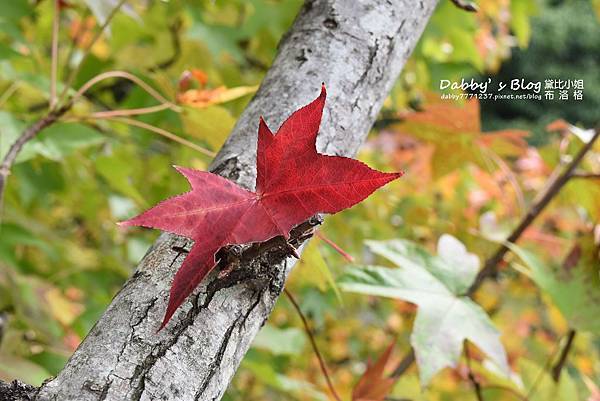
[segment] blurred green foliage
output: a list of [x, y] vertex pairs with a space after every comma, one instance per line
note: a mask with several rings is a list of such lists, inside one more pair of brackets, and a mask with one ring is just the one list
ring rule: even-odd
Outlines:
[[[595, 33], [599, 23], [577, 13], [589, 5], [549, 6], [531, 0], [479, 1], [476, 15], [459, 10], [449, 1], [442, 1], [386, 103], [361, 159], [382, 170], [406, 169], [407, 175], [349, 211], [329, 218], [321, 232], [362, 263], [373, 264], [378, 258], [364, 247], [364, 240], [408, 239], [431, 251], [443, 233], [454, 235], [482, 260], [491, 253], [543, 187], [548, 176], [582, 145], [570, 131], [549, 135], [544, 145], [534, 149], [504, 133], [493, 138], [479, 131], [479, 110], [452, 104], [442, 117], [427, 112], [439, 102], [438, 80], [497, 73], [519, 46], [519, 67], [535, 75], [594, 62]], [[42, 133], [25, 147], [12, 170], [0, 213], [0, 322], [8, 321], [0, 331], [0, 380], [17, 378], [36, 384], [59, 371], [159, 234], [150, 230], [121, 230], [114, 224], [169, 196], [187, 190], [186, 183], [169, 166], [176, 164], [205, 169], [211, 157], [136, 125], [89, 117], [92, 112], [153, 106], [157, 101], [140, 87], [118, 77], [96, 84], [63, 120]], [[217, 151], [250, 97], [245, 94], [222, 102], [217, 95], [259, 84], [275, 54], [277, 44], [301, 6], [301, 0], [157, 1], [132, 0], [117, 14], [85, 60], [70, 92], [101, 72], [118, 69], [133, 73], [183, 108], [180, 113], [167, 109], [135, 118], [212, 151]], [[529, 400], [585, 400], [600, 377], [599, 332], [579, 332], [559, 386], [547, 375], [535, 377], [555, 356], [554, 351], [569, 328], [570, 312], [516, 269], [503, 269], [499, 280], [487, 282], [475, 298], [501, 334], [513, 377], [504, 377], [488, 363], [484, 353], [475, 353], [472, 368], [485, 386], [485, 401], [514, 399], [502, 386], [525, 396], [535, 385]], [[416, 308], [407, 302], [341, 292], [335, 281], [347, 270], [348, 261], [317, 237], [308, 247], [288, 283], [309, 318], [338, 390], [347, 398], [365, 366], [395, 338], [401, 352], [407, 352]], [[50, 89], [52, 1], [13, 0], [0, 2], [0, 159], [23, 130], [47, 111]], [[282, 298], [246, 357], [225, 397], [229, 400], [328, 400], [326, 387], [299, 320], [288, 300]], [[563, 259], [573, 243], [589, 238], [600, 214], [598, 181], [573, 180], [526, 235], [522, 244], [544, 263]], [[61, 11], [59, 46], [59, 94], [103, 20], [116, 0], [69, 0]], [[417, 400], [475, 400], [463, 357], [456, 368], [444, 370], [422, 391], [415, 367], [400, 378], [392, 396]], [[593, 113], [578, 112], [583, 103], [568, 103], [551, 115], [586, 124]], [[529, 102], [528, 120], [543, 123], [546, 109], [543, 103]], [[430, 123], [403, 122], [415, 107], [423, 110]], [[598, 159], [588, 158], [581, 169], [598, 172]], [[181, 102], [183, 92], [200, 97], [191, 103]], [[589, 269], [597, 275], [596, 254], [592, 254]], [[600, 91], [586, 87], [586, 95], [595, 100]], [[535, 13], [540, 20], [530, 28], [529, 19]]]

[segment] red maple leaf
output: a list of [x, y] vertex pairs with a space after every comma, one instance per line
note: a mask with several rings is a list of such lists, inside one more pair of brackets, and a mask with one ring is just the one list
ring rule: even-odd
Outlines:
[[318, 213], [335, 213], [350, 207], [369, 196], [374, 190], [399, 177], [403, 173], [382, 173], [370, 168], [362, 162], [349, 158], [319, 154], [315, 147], [326, 96], [324, 85], [320, 96], [311, 103], [293, 113], [282, 125], [274, 136], [261, 117], [259, 125], [258, 136], [256, 192], [251, 192], [220, 176], [207, 172], [181, 167], [175, 167], [191, 183], [191, 191], [164, 201], [136, 217], [119, 224], [126, 226], [140, 226], [156, 228], [191, 238], [196, 242], [176, 274], [171, 288], [169, 303], [161, 327], [165, 326], [175, 311], [208, 273], [215, 267], [215, 255], [219, 249], [227, 245], [265, 241], [276, 236], [283, 236], [287, 239], [292, 228]]
[[355, 386], [352, 392], [352, 401], [383, 401], [391, 392], [398, 378], [386, 377], [384, 373], [385, 369], [389, 362], [396, 341], [394, 339], [388, 347], [375, 363], [368, 363], [367, 368]]

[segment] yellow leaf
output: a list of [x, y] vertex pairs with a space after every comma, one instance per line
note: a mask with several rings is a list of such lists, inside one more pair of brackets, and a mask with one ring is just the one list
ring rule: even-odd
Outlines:
[[203, 109], [191, 108], [187, 108], [180, 115], [185, 133], [199, 139], [206, 141], [213, 150], [219, 149], [224, 142], [234, 125], [235, 121], [227, 109], [219, 106], [211, 106]]
[[68, 300], [58, 288], [52, 288], [46, 292], [45, 297], [51, 313], [55, 319], [65, 326], [70, 326], [77, 317], [82, 313], [84, 309], [82, 305]]
[[[322, 291], [329, 285], [335, 293], [338, 300], [342, 305], [343, 303], [339, 289], [327, 264], [320, 252], [317, 244], [313, 241], [308, 244], [303, 251], [300, 263], [299, 270], [308, 281], [316, 282], [316, 283]], [[319, 272], [315, 275], [315, 270]]]
[[179, 94], [178, 101], [182, 104], [197, 108], [204, 108], [212, 105], [224, 103], [231, 101], [249, 94], [253, 93], [257, 90], [258, 86], [243, 86], [231, 88], [221, 86], [214, 89], [191, 89]]

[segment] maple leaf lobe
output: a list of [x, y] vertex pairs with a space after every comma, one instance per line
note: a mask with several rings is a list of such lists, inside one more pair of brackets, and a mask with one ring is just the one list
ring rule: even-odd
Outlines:
[[279, 235], [289, 238], [290, 229], [318, 213], [336, 213], [363, 200], [378, 188], [399, 177], [403, 173], [383, 173], [372, 169], [358, 160], [339, 156], [332, 156], [316, 153], [316, 142], [326, 97], [326, 91], [324, 85], [318, 98], [295, 112], [282, 124], [277, 133], [273, 134], [262, 117], [259, 121], [258, 134], [256, 192], [251, 192], [220, 176], [212, 173], [176, 166], [177, 171], [187, 179], [191, 187], [190, 191], [163, 201], [139, 215], [120, 224], [124, 226], [141, 226], [159, 229], [191, 238], [196, 242], [175, 275], [170, 293], [169, 302], [161, 328], [165, 326], [173, 314], [203, 279], [216, 265], [215, 256], [218, 250], [227, 245], [262, 242]]

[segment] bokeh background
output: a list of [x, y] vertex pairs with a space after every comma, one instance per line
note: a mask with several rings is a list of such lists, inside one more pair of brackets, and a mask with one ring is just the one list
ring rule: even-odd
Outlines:
[[[359, 158], [382, 170], [406, 170], [406, 175], [354, 208], [327, 219], [319, 237], [310, 243], [287, 283], [313, 327], [313, 333], [330, 368], [334, 384], [346, 399], [367, 365], [395, 341], [391, 365], [407, 353], [416, 307], [408, 302], [344, 292], [338, 283], [352, 264], [386, 263], [365, 249], [364, 240], [403, 239], [417, 242], [433, 254], [440, 235], [452, 234], [483, 261], [525, 213], [530, 204], [588, 137], [584, 130], [598, 124], [600, 105], [600, 2], [579, 0], [477, 0], [478, 13], [468, 13], [446, 0], [442, 0], [387, 101]], [[153, 106], [157, 101], [127, 79], [109, 79], [92, 87], [63, 122], [56, 124], [27, 145], [12, 170], [0, 213], [0, 380], [19, 379], [35, 385], [57, 373], [99, 317], [159, 233], [148, 229], [119, 230], [115, 222], [129, 217], [167, 197], [188, 190], [185, 181], [169, 166], [176, 164], [205, 170], [269, 67], [279, 41], [303, 3], [297, 0], [204, 1], [196, 0], [131, 0], [113, 17], [105, 34], [94, 44], [72, 87], [77, 88], [96, 75], [113, 69], [130, 72], [182, 107], [180, 112], [165, 110], [134, 117], [137, 122], [88, 117], [96, 111]], [[508, 256], [497, 279], [487, 282], [474, 298], [485, 309], [500, 332], [514, 374], [508, 380], [487, 368], [485, 355], [472, 346], [472, 368], [486, 388], [485, 400], [600, 400], [600, 333], [584, 325], [577, 335], [559, 386], [553, 382], [545, 368], [552, 364], [573, 322], [562, 302], [519, 272], [519, 258]], [[47, 110], [48, 103], [53, 1], [10, 0], [0, 2], [0, 158], [24, 128]], [[229, 400], [328, 400], [327, 388], [300, 320], [289, 301], [282, 297], [242, 364], [224, 399]], [[561, 263], [574, 248], [591, 249], [600, 214], [600, 179], [581, 178], [570, 181], [519, 243], [537, 256], [552, 275], [560, 271]], [[501, 80], [583, 79], [585, 87], [582, 101], [453, 101], [440, 99], [439, 80], [488, 79]], [[59, 81], [75, 68], [90, 41], [118, 2], [114, 0], [61, 1], [59, 48]], [[422, 389], [415, 365], [398, 380], [392, 393], [395, 399], [426, 400], [476, 400], [463, 357], [455, 369], [445, 369]], [[589, 319], [600, 316], [598, 254], [593, 251], [581, 259], [593, 285], [575, 292], [592, 291], [581, 305]], [[600, 150], [597, 146], [580, 167], [585, 174], [600, 172]], [[178, 142], [147, 128], [148, 124], [176, 135]], [[333, 249], [328, 240], [342, 248], [354, 261]]]

